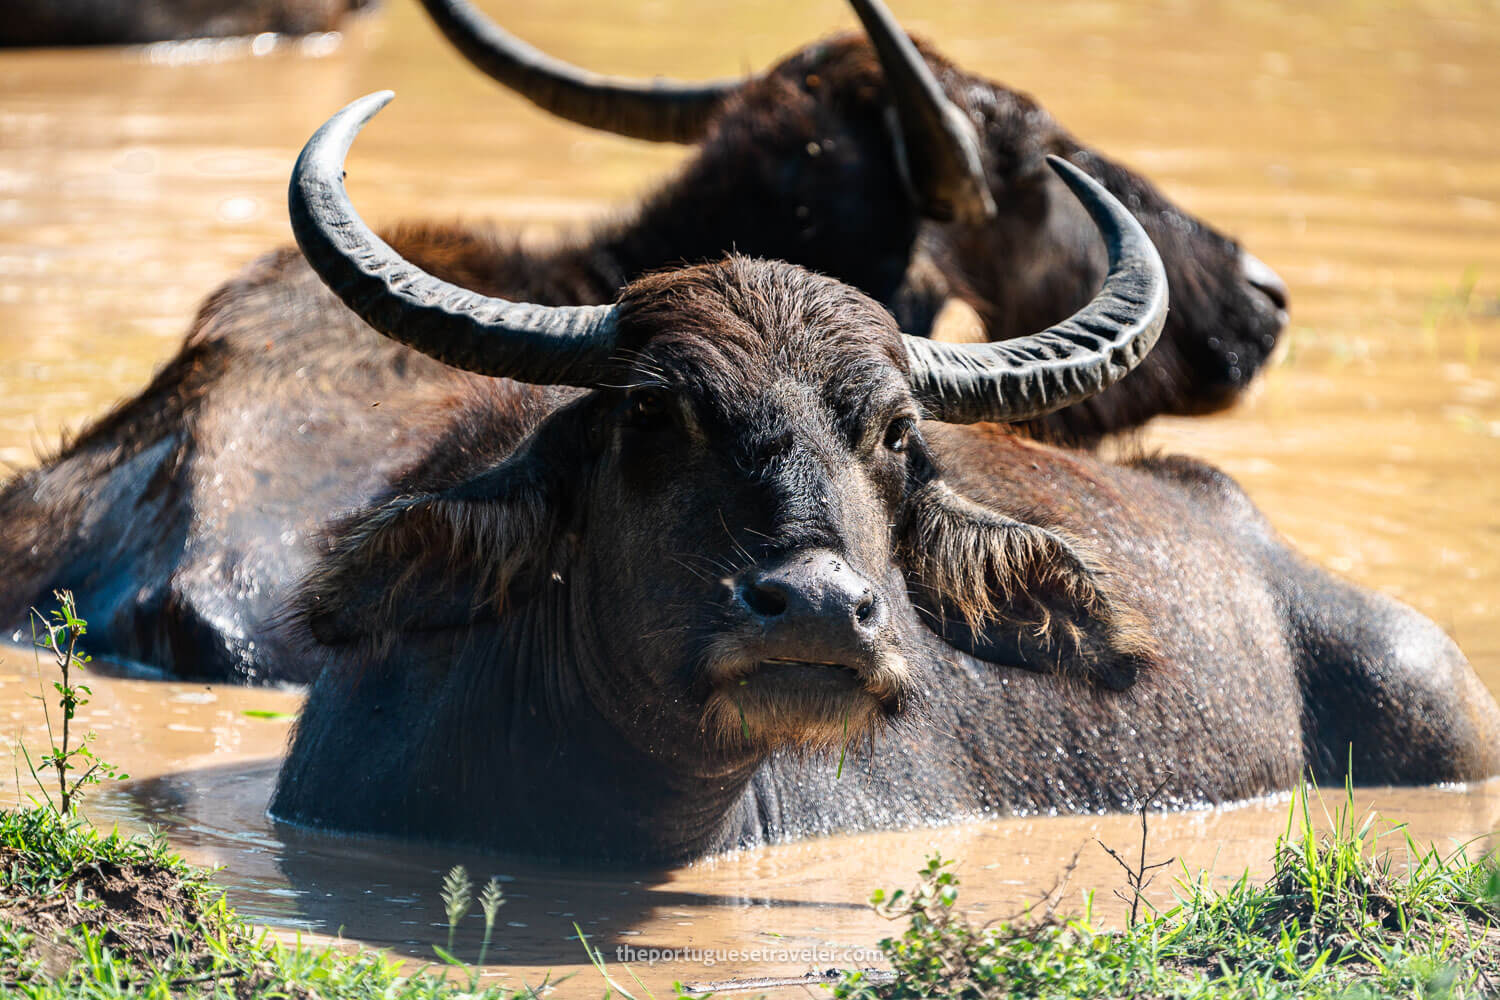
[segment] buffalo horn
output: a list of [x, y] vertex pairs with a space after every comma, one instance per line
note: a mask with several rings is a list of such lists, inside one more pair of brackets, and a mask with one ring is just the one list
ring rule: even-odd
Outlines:
[[913, 392], [935, 418], [952, 423], [1025, 421], [1098, 394], [1131, 371], [1154, 345], [1165, 321], [1168, 304], [1168, 284], [1159, 255], [1135, 217], [1104, 188], [1083, 171], [1060, 157], [1048, 156], [1048, 163], [1081, 201], [1103, 236], [1108, 254], [1108, 272], [1099, 294], [1072, 317], [1039, 333], [1007, 341], [984, 344], [950, 344], [906, 336]]
[[882, 0], [850, 0], [879, 58], [893, 104], [897, 159], [912, 195], [926, 215], [934, 219], [978, 224], [995, 217], [996, 211], [981, 161], [979, 136], [973, 123], [947, 96], [920, 53]]
[[698, 142], [722, 101], [745, 82], [742, 78], [690, 84], [657, 79], [647, 81], [602, 75], [567, 64], [519, 40], [488, 19], [467, 0], [421, 0], [426, 11], [449, 41], [477, 68], [546, 112], [584, 126], [647, 141], [686, 143]]
[[352, 206], [343, 183], [343, 162], [356, 134], [394, 95], [386, 90], [353, 101], [322, 126], [306, 144], [294, 167], [289, 190], [290, 221], [297, 243], [314, 271], [351, 310], [380, 333], [449, 365], [485, 375], [508, 377], [529, 383], [593, 386], [605, 372], [615, 339], [615, 310], [608, 306], [552, 307], [512, 302], [471, 292], [435, 277], [408, 262], [369, 229]]

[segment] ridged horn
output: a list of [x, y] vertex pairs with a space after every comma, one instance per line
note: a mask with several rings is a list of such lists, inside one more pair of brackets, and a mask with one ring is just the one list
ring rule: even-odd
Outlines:
[[745, 79], [729, 79], [692, 84], [655, 79], [647, 81], [603, 75], [570, 65], [523, 42], [488, 19], [467, 0], [422, 0], [424, 8], [448, 40], [478, 69], [543, 110], [580, 125], [647, 141], [689, 143], [698, 141], [723, 100], [745, 83]]
[[353, 101], [319, 128], [303, 149], [294, 167], [288, 194], [291, 228], [307, 262], [342, 302], [378, 332], [449, 365], [485, 375], [508, 377], [529, 383], [592, 386], [604, 375], [615, 342], [615, 310], [610, 306], [551, 307], [512, 302], [478, 294], [432, 276], [407, 261], [369, 229], [352, 206], [343, 183], [343, 162], [358, 131], [395, 96], [386, 90]]
[[980, 138], [971, 120], [947, 97], [930, 68], [882, 0], [850, 0], [879, 58], [894, 106], [897, 160], [911, 193], [924, 213], [933, 219], [980, 224], [994, 217], [997, 210], [988, 186], [980, 154]]
[[913, 392], [935, 418], [949, 423], [1010, 422], [1030, 419], [1098, 394], [1123, 377], [1137, 365], [1156, 342], [1165, 320], [1168, 304], [1168, 282], [1157, 251], [1134, 216], [1103, 187], [1081, 169], [1054, 155], [1047, 162], [1085, 206], [1105, 241], [1109, 267], [1103, 286], [1093, 300], [1070, 318], [1039, 333], [1007, 341], [984, 344], [952, 344], [905, 336]]

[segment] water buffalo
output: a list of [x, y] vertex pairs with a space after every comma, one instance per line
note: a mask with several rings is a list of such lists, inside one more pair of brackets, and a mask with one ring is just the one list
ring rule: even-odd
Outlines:
[[[846, 280], [894, 308], [906, 333], [925, 333], [949, 292], [976, 308], [990, 340], [1015, 338], [1068, 316], [1089, 299], [1104, 274], [1104, 260], [1085, 215], [1045, 164], [1046, 155], [1061, 155], [1090, 171], [1133, 211], [1161, 252], [1170, 281], [1172, 309], [1160, 344], [1137, 373], [1110, 391], [1031, 423], [1032, 435], [1083, 445], [1163, 413], [1198, 415], [1232, 403], [1271, 354], [1286, 321], [1287, 287], [1271, 269], [1231, 240], [1169, 202], [1147, 181], [1081, 144], [1029, 96], [963, 71], [927, 46], [913, 44], [880, 0], [851, 0], [869, 39], [848, 36], [813, 44], [760, 75], [699, 85], [602, 77], [539, 52], [484, 18], [467, 0], [422, 0], [445, 36], [480, 70], [552, 114], [588, 126], [646, 140], [699, 143], [703, 150], [683, 182], [702, 186], [727, 169], [717, 151], [757, 149], [756, 163], [735, 168], [733, 196], [756, 206], [796, 204], [810, 245], [789, 254], [785, 235], [758, 241], [741, 234], [734, 246], [747, 255], [786, 259]], [[901, 245], [902, 284], [892, 287], [893, 268], [857, 270], [850, 264], [889, 252], [853, 214], [872, 208], [886, 233], [900, 213], [897, 180], [910, 195], [923, 223], [912, 262]], [[800, 194], [789, 198], [784, 174], [798, 160]], [[843, 234], [828, 254], [812, 244]]]
[[347, 13], [369, 6], [372, 0], [9, 0], [4, 17], [0, 19], [0, 46], [66, 46], [135, 44], [196, 38], [254, 35], [267, 32], [298, 35], [335, 30]]
[[1381, 782], [1465, 780], [1500, 770], [1500, 709], [1445, 634], [1410, 609], [1343, 583], [1296, 557], [1228, 478], [1193, 460], [1160, 458], [1121, 467], [973, 422], [1019, 420], [1103, 390], [1138, 362], [1161, 328], [1167, 295], [1160, 262], [1138, 223], [1103, 189], [1063, 161], [1051, 161], [1106, 237], [1110, 271], [1098, 296], [1070, 321], [1007, 343], [956, 346], [902, 336], [888, 313], [858, 291], [790, 265], [731, 258], [636, 280], [609, 306], [555, 308], [507, 301], [462, 289], [423, 272], [366, 229], [343, 192], [342, 160], [357, 130], [385, 99], [379, 95], [347, 107], [310, 141], [293, 176], [292, 226], [312, 266], [353, 311], [392, 339], [486, 380], [467, 389], [462, 417], [368, 507], [342, 518], [294, 604], [285, 652], [322, 662], [273, 798], [273, 815], [302, 824], [454, 841], [570, 859], [671, 860], [806, 833], [910, 825], [995, 810], [1085, 810], [1120, 806], [1170, 770], [1178, 801], [1219, 802], [1288, 787], [1304, 771]]
[[[692, 93], [662, 83], [642, 95], [607, 80], [550, 106], [577, 115], [593, 105], [610, 121], [710, 121], [695, 158], [633, 216], [549, 249], [522, 249], [492, 230], [458, 225], [410, 225], [387, 234], [401, 253], [436, 275], [484, 293], [551, 305], [612, 302], [623, 284], [665, 266], [717, 257], [729, 249], [810, 266], [888, 303], [910, 298], [913, 250], [926, 217], [996, 215], [986, 223], [949, 224], [1004, 235], [1037, 228], [992, 262], [1022, 275], [1006, 294], [1009, 311], [1059, 320], [1084, 301], [1100, 250], [1074, 231], [1088, 220], [1060, 187], [1015, 171], [1055, 147], [1103, 178], [1158, 239], [1175, 295], [1161, 342], [1142, 367], [1148, 374], [1035, 420], [1070, 438], [1133, 425], [1152, 412], [1197, 408], [1221, 396], [1218, 362], [1199, 364], [1191, 347], [1270, 335], [1280, 327], [1274, 303], [1245, 277], [1238, 248], [1164, 202], [1147, 183], [1073, 143], [1029, 101], [935, 61], [955, 97], [982, 112], [978, 131], [885, 11], [871, 0], [856, 0], [878, 42], [847, 37], [811, 47], [691, 115]], [[181, 349], [143, 392], [94, 424], [39, 468], [17, 475], [0, 494], [0, 628], [24, 630], [27, 614], [60, 586], [75, 590], [97, 654], [142, 662], [177, 675], [246, 681], [307, 680], [312, 669], [273, 655], [270, 621], [312, 555], [309, 542], [332, 512], [360, 505], [425, 452], [435, 429], [466, 420], [462, 406], [477, 381], [378, 336], [326, 291], [293, 248], [256, 262], [205, 301]], [[1035, 270], [1037, 260], [1076, 272], [1069, 278]], [[658, 97], [671, 95], [680, 110], [664, 119]], [[1076, 247], [1071, 255], [1049, 252], [1052, 243]], [[1035, 195], [1015, 200], [1012, 187]]]

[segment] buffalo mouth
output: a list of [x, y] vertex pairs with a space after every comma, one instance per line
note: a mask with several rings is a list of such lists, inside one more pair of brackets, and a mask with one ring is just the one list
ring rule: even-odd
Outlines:
[[767, 749], [789, 746], [816, 749], [838, 747], [862, 738], [901, 712], [902, 698], [898, 672], [887, 667], [872, 669], [839, 662], [785, 657], [770, 657], [742, 663], [735, 668], [718, 672], [705, 708], [705, 729], [721, 743], [731, 745], [752, 745]]
[[741, 683], [746, 683], [749, 678], [765, 679], [763, 682], [779, 682], [786, 680], [794, 682], [847, 687], [864, 687], [864, 679], [860, 671], [854, 667], [843, 663], [785, 658], [770, 658], [758, 662], [746, 677], [741, 679]]
[[896, 701], [898, 693], [888, 671], [858, 666], [845, 662], [777, 656], [748, 661], [733, 668], [718, 671], [713, 684], [716, 690], [732, 693], [736, 691], [782, 689], [792, 692], [802, 689], [812, 692], [845, 692], [852, 696], [863, 695], [883, 704]]

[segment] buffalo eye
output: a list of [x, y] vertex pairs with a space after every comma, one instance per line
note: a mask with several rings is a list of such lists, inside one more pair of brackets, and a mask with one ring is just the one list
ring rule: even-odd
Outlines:
[[905, 416], [895, 418], [889, 425], [886, 430], [883, 443], [888, 450], [895, 452], [903, 452], [907, 449], [910, 437], [914, 427], [914, 422], [912, 418]]
[[673, 422], [674, 402], [669, 393], [661, 389], [640, 389], [632, 392], [627, 396], [623, 418], [626, 425], [636, 430], [651, 431], [664, 429]]

